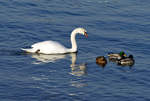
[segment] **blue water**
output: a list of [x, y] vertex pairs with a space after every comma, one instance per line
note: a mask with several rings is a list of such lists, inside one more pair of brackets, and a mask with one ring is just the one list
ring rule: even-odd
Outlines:
[[[149, 14], [150, 6], [150, 1], [146, 0], [68, 0], [1, 0], [0, 3], [0, 101], [150, 101], [150, 61], [150, 12]], [[54, 55], [40, 55], [26, 54], [21, 51], [20, 48], [28, 47], [36, 42], [47, 40], [53, 40], [58, 41], [67, 47], [71, 47], [70, 42], [70, 32], [77, 27], [82, 27], [87, 30], [89, 37], [85, 38], [79, 34], [77, 37], [78, 49], [79, 49], [77, 54]], [[135, 64], [131, 67], [125, 66], [126, 67], [119, 66], [114, 63], [110, 62], [109, 61], [105, 67], [98, 66], [95, 62], [96, 56], [103, 56], [107, 57], [107, 52], [119, 52], [124, 50], [127, 55], [132, 54], [135, 60]]]

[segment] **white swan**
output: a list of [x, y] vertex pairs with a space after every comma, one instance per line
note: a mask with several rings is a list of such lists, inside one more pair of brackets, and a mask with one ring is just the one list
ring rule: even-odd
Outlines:
[[50, 41], [45, 41], [36, 43], [31, 46], [33, 48], [29, 49], [24, 49], [22, 48], [23, 51], [30, 53], [35, 53], [50, 54], [61, 54], [68, 53], [77, 52], [77, 46], [75, 37], [77, 33], [84, 35], [87, 37], [88, 36], [86, 32], [87, 32], [85, 29], [81, 28], [77, 28], [73, 30], [71, 34], [71, 40], [72, 48], [69, 48], [71, 49], [65, 47], [59, 43], [58, 42], [49, 40]]

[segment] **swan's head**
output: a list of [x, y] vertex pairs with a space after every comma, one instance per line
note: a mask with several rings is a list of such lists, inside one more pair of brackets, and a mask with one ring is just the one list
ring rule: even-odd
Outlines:
[[76, 34], [77, 33], [87, 36], [85, 37], [88, 37], [87, 31], [83, 28], [77, 28], [74, 30]]

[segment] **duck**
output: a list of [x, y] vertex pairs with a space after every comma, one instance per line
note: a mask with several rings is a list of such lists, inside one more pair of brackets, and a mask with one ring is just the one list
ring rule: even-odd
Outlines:
[[103, 67], [107, 64], [107, 61], [105, 57], [103, 56], [98, 56], [96, 59], [96, 64], [97, 64]]
[[133, 55], [129, 55], [129, 57], [124, 57], [126, 58], [121, 59], [118, 61], [118, 65], [127, 66], [132, 66], [134, 64], [134, 60]]
[[109, 60], [119, 60], [125, 58], [126, 56], [125, 52], [121, 51], [120, 53], [110, 53], [108, 54]]
[[28, 53], [32, 53], [45, 54], [62, 54], [69, 53], [73, 53], [77, 52], [78, 48], [77, 50], [76, 35], [78, 34], [85, 35], [83, 36], [88, 37], [87, 31], [83, 28], [78, 28], [74, 29], [71, 33], [71, 34], [70, 38], [72, 47], [70, 48], [66, 48], [65, 46], [58, 42], [50, 40], [46, 41], [38, 42], [30, 46], [32, 47], [28, 49], [21, 48], [21, 50], [22, 50]]

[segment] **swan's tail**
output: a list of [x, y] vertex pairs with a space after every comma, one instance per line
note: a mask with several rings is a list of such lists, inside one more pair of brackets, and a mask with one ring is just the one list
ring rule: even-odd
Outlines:
[[22, 49], [20, 50], [22, 50], [29, 53], [35, 53], [36, 52], [33, 48], [29, 49], [20, 48]]

